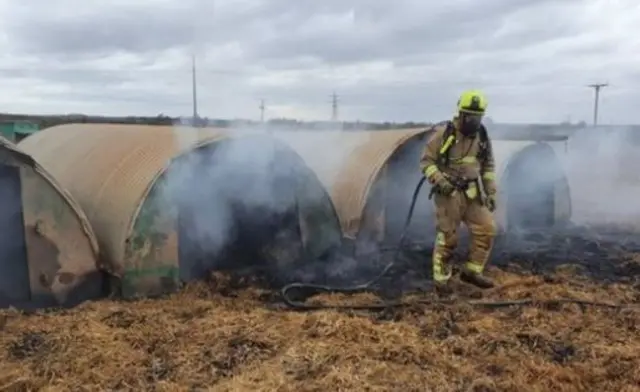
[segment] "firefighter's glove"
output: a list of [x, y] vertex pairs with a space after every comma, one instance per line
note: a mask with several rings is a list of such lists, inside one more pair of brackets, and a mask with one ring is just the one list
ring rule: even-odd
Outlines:
[[445, 179], [442, 179], [437, 185], [438, 190], [437, 188], [438, 193], [442, 195], [447, 196], [451, 195], [456, 189], [453, 184], [449, 181]]
[[494, 195], [487, 195], [486, 200], [486, 205], [490, 212], [494, 212], [496, 209], [497, 205], [496, 196]]

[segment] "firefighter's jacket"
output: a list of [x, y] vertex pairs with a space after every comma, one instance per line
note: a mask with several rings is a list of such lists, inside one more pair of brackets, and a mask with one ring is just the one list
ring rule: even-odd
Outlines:
[[[421, 170], [427, 178], [431, 184], [437, 184], [446, 178], [451, 179], [461, 179], [469, 181], [481, 179], [486, 195], [495, 195], [497, 191], [495, 169], [495, 161], [489, 138], [485, 143], [487, 147], [482, 155], [480, 132], [472, 137], [465, 137], [458, 130], [454, 128], [447, 132], [447, 123], [436, 126], [425, 146], [420, 162]], [[448, 133], [454, 137], [448, 142], [443, 137]], [[443, 162], [445, 153], [449, 153], [448, 162]], [[451, 124], [455, 127], [457, 118]]]

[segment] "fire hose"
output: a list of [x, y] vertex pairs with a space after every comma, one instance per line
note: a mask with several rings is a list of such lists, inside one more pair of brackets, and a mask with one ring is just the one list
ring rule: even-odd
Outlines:
[[465, 304], [485, 308], [501, 308], [515, 306], [557, 306], [561, 304], [576, 304], [582, 306], [590, 306], [619, 309], [626, 308], [640, 308], [637, 304], [616, 304], [568, 298], [562, 298], [546, 300], [525, 299], [517, 300], [463, 300], [441, 299], [423, 299], [408, 301], [386, 301], [374, 304], [358, 305], [345, 305], [311, 304], [294, 300], [290, 297], [289, 292], [295, 290], [304, 291], [309, 296], [323, 293], [328, 294], [354, 294], [372, 291], [372, 287], [386, 275], [397, 263], [401, 251], [403, 250], [419, 194], [426, 179], [423, 175], [414, 191], [400, 238], [396, 247], [383, 249], [380, 251], [385, 252], [393, 251], [394, 255], [389, 263], [385, 265], [381, 272], [369, 281], [356, 285], [342, 287], [298, 282], [287, 284], [279, 291], [285, 305], [294, 310], [304, 311], [323, 310], [381, 310], [419, 305], [446, 305]]

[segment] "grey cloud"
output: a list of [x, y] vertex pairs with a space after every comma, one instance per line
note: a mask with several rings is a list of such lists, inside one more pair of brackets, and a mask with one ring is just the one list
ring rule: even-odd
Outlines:
[[[371, 9], [371, 2], [341, 2], [342, 7], [334, 7], [331, 11], [337, 26], [333, 28], [322, 26], [312, 30], [307, 27], [319, 18], [319, 14], [313, 6], [291, 10], [280, 19], [280, 33], [255, 40], [249, 52], [260, 58], [268, 59], [301, 56], [312, 56], [333, 64], [389, 58], [397, 60], [402, 64], [415, 63], [427, 57], [441, 56], [464, 50], [474, 50], [523, 47], [532, 42], [573, 33], [572, 24], [565, 20], [561, 23], [549, 24], [554, 15], [541, 15], [544, 19], [536, 19], [533, 12], [530, 16], [532, 22], [520, 21], [522, 28], [517, 32], [498, 37], [493, 36], [514, 12], [530, 8], [534, 11], [549, 4], [566, 5], [562, 0], [531, 2], [527, 0], [494, 1], [482, 2], [482, 7], [478, 7], [469, 2], [451, 2], [449, 6], [442, 5], [440, 12], [432, 12], [433, 7], [422, 1], [403, 1], [376, 3], [385, 5]], [[351, 12], [354, 18], [350, 26], [345, 26], [344, 20]]]
[[[76, 20], [37, 20], [38, 28], [30, 29], [24, 21], [17, 20], [10, 25], [10, 37], [18, 43], [23, 51], [40, 55], [61, 55], [68, 56], [105, 54], [116, 51], [129, 51], [141, 53], [157, 50], [163, 50], [179, 45], [183, 45], [191, 39], [190, 33], [185, 29], [186, 25], [176, 20], [151, 28], [140, 23], [138, 15], [128, 13], [120, 15], [94, 15], [91, 19], [80, 18]], [[160, 35], [161, 30], [164, 34]]]
[[[0, 77], [71, 86], [66, 99], [119, 105], [131, 110], [146, 105], [167, 112], [184, 111], [189, 101], [189, 45], [199, 44], [206, 54], [200, 57], [201, 109], [214, 116], [242, 116], [242, 111], [257, 112], [258, 98], [266, 98], [271, 105], [314, 106], [330, 114], [329, 93], [338, 88], [345, 115], [374, 120], [431, 119], [450, 115], [458, 91], [471, 86], [487, 89], [496, 118], [553, 118], [574, 111], [574, 116], [588, 117], [592, 97], [583, 85], [602, 77], [611, 77], [611, 82], [621, 84], [631, 70], [608, 36], [601, 34], [583, 18], [584, 0], [454, 0], [437, 4], [419, 0], [327, 0], [321, 1], [267, 0], [168, 0], [88, 3], [75, 0], [58, 0], [33, 6], [28, 2], [13, 2], [3, 25], [12, 48], [0, 67]], [[278, 70], [309, 71], [293, 85], [263, 86], [251, 82], [248, 77], [260, 73], [266, 77]], [[97, 70], [93, 61], [102, 58], [104, 62], [124, 51], [139, 59], [126, 68], [113, 65], [111, 70]], [[346, 66], [363, 65], [361, 74], [345, 83], [321, 75], [317, 69], [334, 69], [337, 78]], [[27, 68], [8, 64], [13, 55], [40, 58], [40, 65]], [[388, 75], [369, 73], [364, 65], [376, 61], [394, 64]], [[144, 71], [146, 65], [164, 66], [169, 50], [178, 58], [165, 71]], [[539, 99], [536, 108], [529, 108], [531, 95]]]
[[0, 77], [22, 80], [50, 81], [54, 80], [81, 85], [86, 84], [94, 85], [104, 83], [105, 80], [109, 80], [110, 85], [128, 82], [135, 80], [134, 76], [126, 73], [126, 71], [117, 72], [105, 70], [88, 69], [84, 68], [79, 69], [67, 68], [63, 69], [47, 68], [31, 68], [25, 67], [4, 69], [0, 66]]
[[[232, 12], [224, 18], [215, 18], [211, 0], [183, 0], [179, 2], [172, 2], [173, 6], [150, 6], [146, 2], [119, 7], [115, 4], [111, 7], [87, 7], [88, 11], [56, 16], [51, 7], [60, 8], [60, 3], [31, 7], [24, 4], [17, 7], [14, 17], [7, 21], [5, 26], [9, 38], [22, 50], [31, 53], [45, 55], [71, 55], [90, 56], [103, 55], [120, 51], [142, 54], [190, 45], [199, 40], [206, 44], [210, 42], [223, 42], [233, 39], [234, 32], [231, 28], [238, 18], [246, 18], [251, 20], [251, 15], [236, 15]], [[68, 0], [64, 2], [71, 9], [80, 3]]]
[[[120, 51], [144, 54], [197, 43], [204, 46], [237, 41], [247, 53], [248, 58], [260, 61], [309, 55], [329, 63], [344, 63], [390, 57], [397, 58], [455, 52], [460, 49], [505, 45], [509, 42], [522, 42], [523, 38], [544, 34], [548, 36], [563, 34], [570, 24], [566, 22], [555, 26], [545, 23], [544, 28], [537, 31], [525, 30], [497, 39], [491, 37], [512, 13], [524, 7], [534, 9], [550, 3], [563, 5], [567, 0], [540, 0], [534, 3], [527, 0], [490, 0], [483, 2], [481, 7], [467, 0], [442, 5], [437, 13], [427, 2], [415, 0], [375, 1], [356, 0], [346, 1], [330, 0], [307, 2], [284, 0], [270, 0], [242, 2], [214, 2], [210, 0], [185, 0], [172, 7], [147, 5], [105, 6], [66, 16], [59, 11], [64, 8], [73, 9], [74, 1], [66, 0], [46, 4], [34, 10], [25, 3], [18, 5], [14, 16], [6, 22], [9, 38], [25, 51], [36, 54], [64, 56], [92, 56]], [[332, 26], [333, 18], [343, 17], [351, 13], [355, 16], [350, 25]], [[324, 19], [324, 25], [317, 22]]]

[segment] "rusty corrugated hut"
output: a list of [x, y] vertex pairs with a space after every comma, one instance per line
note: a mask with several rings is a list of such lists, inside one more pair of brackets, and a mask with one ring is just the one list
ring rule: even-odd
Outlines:
[[245, 259], [286, 270], [295, 260], [317, 257], [340, 245], [341, 235], [336, 214], [329, 196], [315, 174], [291, 148], [277, 139], [267, 136], [221, 130], [127, 125], [89, 124], [69, 124], [46, 129], [24, 140], [20, 146], [40, 160], [80, 202], [94, 228], [110, 273], [117, 277], [124, 296], [147, 295], [174, 290], [181, 282], [201, 278], [212, 269], [232, 267]]
[[497, 180], [499, 187], [499, 207], [495, 214], [497, 222], [502, 230], [539, 230], [567, 224], [572, 216], [572, 196], [568, 178], [562, 160], [566, 153], [566, 145], [564, 140], [499, 140], [493, 140], [493, 147], [497, 170]]
[[98, 268], [98, 244], [89, 222], [80, 207], [54, 177], [31, 156], [6, 139], [0, 137], [0, 199], [2, 203], [0, 210], [0, 224], [2, 231], [0, 238], [0, 307], [13, 306], [20, 308], [37, 308], [55, 306], [71, 306], [88, 299], [95, 299], [102, 295], [102, 275]]
[[[419, 159], [431, 130], [423, 129], [364, 131], [297, 132], [283, 131], [272, 133], [293, 147], [316, 173], [330, 193], [340, 219], [342, 229], [347, 237], [355, 240], [357, 246], [367, 248], [371, 245], [383, 243], [394, 245], [401, 233], [415, 188], [422, 175], [419, 170]], [[501, 185], [500, 206], [496, 216], [500, 227], [563, 223], [569, 220], [571, 213], [571, 202], [568, 183], [558, 156], [562, 153], [564, 142], [543, 142], [528, 140], [494, 140], [493, 144], [498, 168], [498, 181]], [[432, 202], [428, 200], [429, 185], [425, 184], [419, 196], [411, 225], [412, 238], [431, 242], [435, 234]]]
[[[420, 180], [419, 160], [428, 132], [425, 128], [417, 129], [366, 131], [314, 131], [302, 132], [278, 131], [271, 133], [293, 147], [316, 173], [329, 192], [339, 216], [341, 227], [346, 237], [355, 241], [357, 245], [367, 246], [373, 242], [390, 241], [397, 239], [408, 210], [415, 185]], [[424, 187], [421, 193], [421, 201], [417, 205], [413, 221], [416, 226], [430, 225], [431, 208], [427, 200], [428, 187]]]

